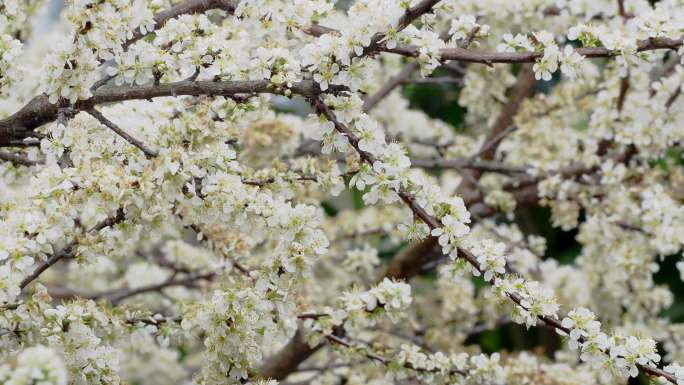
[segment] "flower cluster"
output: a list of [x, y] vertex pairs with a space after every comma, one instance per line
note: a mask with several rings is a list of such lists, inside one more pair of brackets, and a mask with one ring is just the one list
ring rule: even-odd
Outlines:
[[562, 326], [570, 330], [570, 349], [580, 349], [580, 359], [596, 368], [609, 369], [604, 374], [604, 378], [610, 378], [612, 374], [622, 377], [636, 377], [639, 372], [637, 365], [651, 365], [660, 361], [660, 356], [657, 352], [654, 339], [646, 338], [639, 338], [632, 336], [627, 337], [616, 335], [610, 337], [600, 331], [601, 325], [595, 318], [594, 314], [586, 308], [579, 308], [568, 313], [567, 317], [563, 319]]
[[274, 303], [264, 298], [263, 294], [250, 289], [230, 290], [215, 290], [210, 300], [194, 309], [188, 311], [183, 319], [181, 328], [204, 333], [204, 343], [207, 348], [204, 357], [207, 362], [196, 380], [199, 383], [217, 383], [224, 380], [226, 376], [237, 381], [248, 378], [250, 369], [256, 365], [262, 358], [262, 352], [260, 348], [263, 340], [279, 336], [281, 327], [277, 321], [279, 312]]
[[441, 63], [440, 53], [440, 49], [445, 48], [446, 44], [435, 31], [424, 29], [419, 29], [412, 25], [404, 31], [407, 37], [406, 40], [410, 43], [418, 47], [418, 58], [421, 68], [421, 73], [423, 76], [427, 76], [433, 72]]
[[441, 352], [427, 354], [421, 351], [420, 347], [413, 345], [403, 344], [400, 351], [397, 355], [396, 363], [399, 367], [408, 368], [407, 372], [412, 372], [422, 379], [438, 383], [448, 383], [450, 378], [456, 381], [460, 381], [465, 377], [468, 383], [486, 382], [495, 385], [504, 384], [506, 380], [504, 369], [499, 363], [500, 356], [497, 352], [489, 356], [482, 354], [470, 356], [465, 353], [446, 355]]
[[450, 30], [449, 28], [449, 33], [454, 41], [464, 40], [468, 38], [485, 37], [489, 35], [490, 26], [478, 24], [474, 15], [463, 15], [456, 19], [452, 20]]
[[240, 176], [223, 172], [207, 175], [204, 180], [201, 192], [208, 200], [213, 208], [218, 210], [224, 216], [233, 215], [233, 221], [242, 221], [247, 215], [254, 216], [258, 219], [254, 224], [263, 228], [267, 234], [273, 235], [277, 243], [272, 255], [264, 262], [264, 266], [271, 271], [270, 279], [277, 281], [282, 273], [303, 274], [313, 265], [313, 257], [326, 253], [329, 242], [322, 230], [317, 228], [318, 215], [314, 207], [302, 204], [294, 206], [280, 197], [276, 197], [265, 191], [254, 193], [256, 189], [243, 184]]
[[495, 275], [500, 275], [505, 273], [506, 260], [504, 256], [505, 250], [505, 244], [500, 242], [496, 242], [490, 239], [483, 239], [480, 243], [473, 245], [470, 251], [476, 256], [479, 265], [479, 269], [473, 267], [473, 274], [479, 277], [480, 271], [484, 272], [484, 277], [485, 281], [491, 281]]
[[533, 67], [536, 79], [547, 81], [551, 80], [552, 74], [556, 72], [560, 66], [561, 71], [567, 76], [574, 79], [582, 70], [582, 66], [584, 57], [575, 51], [571, 45], [568, 45], [561, 51], [556, 42], [553, 34], [547, 31], [540, 31], [532, 34], [533, 38], [520, 34], [515, 35], [507, 34], [503, 35], [504, 42], [497, 46], [498, 52], [517, 52], [534, 51], [540, 54]]
[[527, 281], [521, 278], [516, 278], [505, 277], [495, 280], [494, 285], [495, 290], [500, 297], [504, 299], [509, 296], [514, 298], [515, 306], [512, 313], [512, 318], [516, 323], [525, 324], [528, 328], [537, 324], [539, 317], [544, 317], [548, 316], [555, 317], [560, 307], [556, 300], [553, 290], [535, 281]]
[[373, 316], [377, 309], [381, 315], [387, 315], [390, 319], [394, 320], [398, 319], [411, 303], [411, 288], [407, 283], [397, 282], [385, 278], [381, 283], [367, 291], [361, 292], [346, 292], [341, 296], [342, 307], [347, 314], [351, 322], [356, 323], [361, 322], [359, 318], [365, 319]]
[[16, 366], [12, 368], [7, 365], [0, 366], [0, 380], [3, 384], [12, 385], [34, 384], [55, 385], [67, 385], [67, 372], [63, 362], [53, 349], [40, 345], [33, 347], [30, 347], [21, 352], [17, 358], [16, 362]]
[[120, 350], [111, 346], [96, 334], [97, 329], [106, 327], [109, 321], [105, 314], [98, 310], [92, 300], [84, 303], [72, 303], [67, 306], [60, 305], [53, 309], [46, 309], [45, 314], [47, 321], [41, 333], [45, 335], [50, 347], [56, 351], [64, 359], [69, 375], [70, 381], [75, 384], [111, 383], [116, 384], [120, 383], [120, 378], [118, 374], [118, 367], [120, 356]]
[[10, 84], [12, 80], [12, 76], [9, 71], [13, 66], [21, 53], [22, 45], [19, 41], [7, 35], [0, 35], [0, 89]]
[[343, 263], [344, 267], [350, 271], [360, 271], [370, 273], [374, 267], [381, 263], [380, 262], [377, 249], [366, 244], [362, 249], [354, 249], [348, 250], [347, 255]]

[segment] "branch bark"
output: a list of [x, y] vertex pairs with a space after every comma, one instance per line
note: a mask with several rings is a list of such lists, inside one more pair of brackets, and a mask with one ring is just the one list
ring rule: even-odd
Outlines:
[[296, 370], [299, 365], [321, 348], [324, 344], [318, 344], [312, 348], [306, 341], [301, 330], [297, 330], [293, 338], [272, 358], [268, 360], [259, 368], [258, 373], [259, 377], [273, 379], [280, 381], [284, 379]]
[[[542, 53], [534, 52], [509, 52], [503, 53], [485, 52], [481, 52], [460, 48], [445, 48], [440, 50], [440, 58], [444, 61], [456, 61], [485, 64], [489, 65], [497, 63], [532, 63], [542, 56]], [[663, 49], [676, 50], [683, 45], [684, 38], [673, 39], [665, 38], [654, 38], [638, 42], [637, 52], [642, 52]], [[618, 56], [618, 52], [601, 47], [582, 47], [575, 49], [578, 53], [588, 58], [604, 58]], [[417, 47], [408, 45], [399, 45], [393, 49], [381, 48], [382, 51], [398, 54], [410, 57], [417, 57], [419, 52]]]
[[481, 158], [485, 160], [489, 160], [493, 159], [499, 144], [505, 137], [498, 135], [512, 125], [513, 121], [519, 110], [522, 103], [531, 93], [535, 84], [535, 77], [532, 65], [524, 64], [518, 74], [516, 82], [511, 90], [511, 94], [508, 101], [504, 106], [487, 136], [483, 146], [479, 153]]
[[[104, 86], [95, 91], [92, 97], [78, 102], [71, 107], [77, 111], [89, 110], [100, 104], [130, 100], [152, 99], [157, 97], [178, 96], [233, 96], [243, 94], [271, 93], [276, 94], [285, 93], [285, 89], [278, 88], [265, 79], [256, 81], [227, 81], [223, 82], [203, 81], [183, 81], [154, 85]], [[41, 95], [34, 98], [18, 112], [7, 118], [0, 120], [0, 143], [5, 143], [12, 140], [22, 139], [31, 135], [32, 130], [57, 118], [59, 109], [68, 106], [50, 103], [46, 95]], [[322, 93], [318, 84], [311, 80], [307, 80], [294, 84], [289, 90], [294, 94], [305, 96], [312, 96]], [[344, 91], [346, 87], [330, 86], [327, 92], [337, 92]]]
[[[502, 53], [477, 51], [458, 47], [451, 47], [440, 49], [439, 54], [442, 61], [455, 61], [484, 64], [489, 65], [499, 63], [533, 63], [544, 54], [540, 52], [506, 52]], [[637, 45], [637, 52], [644, 52], [662, 49], [675, 50], [681, 47], [684, 42], [684, 37], [676, 39], [664, 38], [652, 38], [645, 40], [639, 41]], [[576, 49], [576, 52], [588, 58], [604, 58], [618, 56], [618, 52], [602, 47], [581, 47]], [[385, 46], [380, 45], [377, 50], [383, 52], [393, 53], [409, 57], [419, 57], [419, 47], [403, 44], [399, 44], [394, 48], [390, 49]], [[320, 36], [327, 33], [340, 33], [336, 30], [322, 25], [315, 24], [304, 29], [304, 32], [314, 36]]]
[[418, 62], [414, 61], [405, 65], [399, 73], [391, 78], [377, 91], [366, 99], [363, 104], [362, 108], [364, 112], [368, 113], [383, 99], [394, 89], [399, 86], [419, 68]]
[[22, 154], [15, 153], [4, 151], [0, 151], [0, 160], [8, 161], [16, 165], [21, 165], [29, 167], [32, 166], [39, 165], [43, 163], [41, 160], [31, 160], [27, 157]]

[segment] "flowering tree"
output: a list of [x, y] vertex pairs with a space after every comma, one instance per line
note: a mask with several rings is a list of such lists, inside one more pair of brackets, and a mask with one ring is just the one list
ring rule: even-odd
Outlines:
[[[681, 160], [684, 129], [683, 0], [605, 0], [357, 0], [347, 9], [331, 0], [69, 0], [53, 32], [32, 33], [44, 4], [41, 0], [1, 0], [0, 5], [0, 323], [0, 384], [369, 384], [569, 384], [684, 383], [684, 326], [661, 314], [674, 302], [669, 287], [654, 282], [654, 272], [684, 247], [684, 171]], [[457, 129], [410, 106], [398, 89], [415, 82], [457, 85], [459, 106], [466, 110], [464, 126]], [[511, 323], [553, 331], [562, 344], [554, 349], [485, 353], [470, 337]], [[572, 264], [560, 264], [547, 254], [545, 238], [523, 226], [519, 214], [536, 205], [550, 208], [553, 226], [575, 231], [582, 250]], [[308, 108], [308, 116], [291, 112], [295, 103]]]

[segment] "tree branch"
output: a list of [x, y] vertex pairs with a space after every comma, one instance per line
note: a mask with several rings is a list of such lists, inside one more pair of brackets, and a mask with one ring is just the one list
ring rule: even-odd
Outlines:
[[[356, 151], [364, 162], [372, 164], [376, 161], [375, 157], [371, 154], [360, 149], [358, 144], [360, 139], [346, 126], [339, 121], [331, 110], [318, 97], [311, 97], [311, 102], [318, 113], [324, 116], [334, 125], [336, 130], [347, 137], [349, 143]], [[432, 229], [443, 227], [438, 218], [431, 215], [417, 203], [412, 194], [401, 187], [397, 192], [401, 199], [411, 210], [415, 216], [419, 218]], [[665, 372], [659, 368], [648, 365], [638, 365], [639, 369], [646, 374], [665, 377], [675, 385], [677, 381], [674, 375]], [[462, 258], [477, 270], [482, 273], [482, 269], [478, 261], [476, 256], [463, 247], [457, 247], [458, 258]], [[538, 319], [544, 324], [564, 333], [569, 335], [570, 329], [563, 327], [560, 320], [554, 317], [544, 316], [539, 316]], [[507, 292], [506, 295], [518, 306], [526, 311], [531, 309], [523, 304], [523, 299], [517, 292]], [[491, 278], [490, 284], [494, 284], [494, 277]], [[579, 338], [582, 343], [583, 338]]]
[[[476, 51], [458, 47], [447, 47], [439, 50], [439, 54], [442, 61], [455, 61], [484, 64], [489, 65], [499, 63], [532, 63], [542, 56], [543, 52], [488, 52]], [[643, 52], [662, 49], [676, 50], [683, 45], [684, 37], [676, 39], [664, 38], [651, 38], [637, 42], [637, 52]], [[620, 53], [603, 47], [581, 47], [576, 49], [576, 52], [588, 58], [604, 58], [617, 56]], [[393, 53], [409, 57], [419, 57], [419, 47], [403, 44], [399, 44], [394, 48], [390, 49], [383, 45], [378, 46], [376, 49], [383, 52]], [[339, 31], [322, 25], [315, 24], [303, 29], [304, 32], [314, 36], [320, 36], [327, 33], [339, 33]]]
[[94, 108], [90, 108], [86, 112], [95, 118], [101, 123], [113, 131], [118, 135], [139, 149], [149, 158], [156, 157], [158, 154], [158, 152], [147, 148], [143, 142], [135, 138], [119, 127]]
[[[170, 20], [182, 15], [187, 14], [201, 13], [213, 9], [223, 9], [229, 13], [233, 13], [239, 2], [239, 0], [188, 0], [188, 1], [181, 3], [166, 10], [157, 13], [154, 17], [155, 24], [154, 29], [156, 30], [161, 28]], [[144, 37], [147, 34], [143, 34], [139, 29], [134, 32], [133, 37], [126, 41], [123, 45], [124, 50], [137, 41]]]
[[266, 360], [264, 364], [258, 369], [258, 376], [261, 378], [270, 378], [278, 381], [282, 380], [295, 371], [300, 364], [321, 348], [324, 344], [318, 344], [312, 348], [305, 339], [301, 330], [297, 330], [294, 336], [290, 340], [275, 356], [270, 359]]
[[516, 82], [511, 90], [511, 94], [508, 101], [502, 109], [486, 138], [483, 146], [479, 153], [479, 157], [486, 160], [493, 159], [499, 144], [504, 139], [505, 135], [499, 135], [502, 133], [510, 134], [508, 127], [513, 126], [513, 122], [523, 102], [533, 90], [536, 81], [532, 65], [528, 64], [522, 66], [518, 74]]
[[[486, 52], [479, 52], [461, 48], [452, 47], [439, 50], [441, 60], [446, 61], [450, 60], [491, 65], [497, 63], [532, 63], [542, 56], [542, 52], [506, 52], [502, 53]], [[654, 38], [638, 42], [637, 52], [642, 52], [663, 49], [675, 50], [681, 47], [684, 39]], [[588, 58], [604, 58], [617, 56], [618, 52], [601, 47], [581, 47], [576, 49], [576, 52]], [[410, 57], [417, 57], [419, 52], [417, 47], [408, 45], [399, 45], [393, 49], [382, 48], [383, 52], [388, 52]]]
[[[285, 89], [276, 87], [266, 79], [256, 81], [227, 81], [223, 82], [203, 81], [182, 81], [170, 83], [144, 85], [116, 86], [104, 86], [96, 90], [91, 98], [79, 101], [72, 106], [75, 111], [89, 110], [100, 104], [130, 100], [140, 100], [160, 97], [189, 95], [190, 96], [232, 96], [240, 94], [250, 94], [267, 93], [280, 94], [285, 93]], [[34, 98], [21, 109], [10, 117], [0, 120], [0, 144], [16, 139], [22, 139], [31, 135], [31, 131], [41, 125], [56, 119], [60, 108], [65, 106], [50, 103], [46, 95], [41, 95]], [[318, 84], [311, 80], [306, 80], [295, 84], [289, 89], [292, 93], [304, 96], [312, 96], [322, 93]], [[330, 86], [327, 92], [339, 92], [347, 89], [343, 86]]]
[[115, 305], [127, 298], [141, 294], [160, 291], [168, 287], [183, 286], [190, 286], [201, 280], [211, 280], [216, 276], [216, 272], [208, 272], [206, 273], [200, 273], [190, 274], [187, 276], [180, 279], [169, 278], [163, 282], [156, 284], [147, 285], [135, 288], [127, 288], [115, 290], [108, 292], [95, 294], [87, 297], [95, 300], [100, 299], [104, 299]]
[[[79, 241], [78, 237], [67, 244], [67, 245], [57, 252], [51, 255], [47, 260], [42, 263], [28, 276], [23, 279], [20, 284], [20, 289], [23, 289], [40, 276], [43, 272], [63, 258], [70, 258], [74, 256], [76, 251], [76, 247]], [[100, 222], [85, 233], [96, 233], [103, 229], [114, 225], [123, 221], [125, 217], [123, 210], [119, 209], [115, 215]]]
[[14, 153], [5, 151], [0, 151], [0, 160], [8, 161], [16, 165], [21, 165], [29, 167], [39, 165], [45, 163], [41, 160], [31, 160], [23, 154]]
[[367, 98], [365, 100], [362, 107], [362, 110], [367, 113], [371, 110], [394, 89], [404, 83], [419, 67], [418, 62], [414, 61], [405, 65], [399, 73], [391, 78], [378, 90]]
[[496, 161], [476, 160], [465, 158], [448, 159], [439, 158], [435, 159], [411, 159], [411, 167], [427, 168], [450, 169], [458, 169], [456, 170], [469, 169], [484, 172], [493, 172], [506, 174], [519, 173], [524, 173], [528, 171], [529, 167], [511, 165]]

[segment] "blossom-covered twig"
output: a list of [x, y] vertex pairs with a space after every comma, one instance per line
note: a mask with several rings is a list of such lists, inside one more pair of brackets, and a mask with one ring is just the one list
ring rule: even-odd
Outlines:
[[[97, 105], [128, 100], [145, 100], [159, 97], [188, 95], [193, 96], [229, 96], [243, 94], [268, 93], [283, 93], [287, 91], [304, 96], [312, 96], [322, 92], [318, 84], [311, 80], [307, 80], [294, 84], [286, 89], [275, 86], [269, 81], [261, 80], [257, 81], [227, 81], [223, 82], [203, 81], [186, 81], [138, 86], [104, 86], [95, 91], [91, 98], [79, 101], [72, 107], [75, 111], [89, 110]], [[47, 97], [39, 96], [34, 98], [20, 110], [11, 116], [0, 120], [0, 142], [19, 139], [30, 136], [33, 129], [57, 118], [59, 106], [49, 102]], [[326, 92], [342, 92], [346, 87], [333, 87]]]
[[[324, 102], [317, 98], [313, 97], [309, 99], [318, 113], [324, 116], [334, 125], [335, 129], [346, 137], [350, 144], [364, 161], [373, 164], [377, 161], [374, 155], [359, 148], [359, 138], [348, 128], [338, 120], [334, 114]], [[401, 199], [411, 210], [415, 216], [419, 218], [432, 229], [438, 229], [444, 226], [438, 219], [431, 215], [422, 207], [417, 202], [414, 196], [409, 192], [399, 187], [398, 195]], [[477, 256], [476, 256], [466, 249], [462, 247], [456, 247], [458, 257], [463, 259], [474, 268], [473, 269], [481, 274], [484, 273], [484, 269]], [[674, 375], [659, 368], [646, 364], [637, 364], [638, 369], [650, 375], [667, 378], [672, 384], [677, 384], [677, 379]], [[542, 314], [536, 317], [545, 324], [563, 333], [570, 334], [570, 329], [562, 325], [561, 321], [553, 317]], [[531, 308], [527, 301], [517, 292], [506, 291], [505, 294], [518, 306], [525, 311], [530, 312]], [[494, 285], [496, 283], [493, 277], [488, 279], [486, 273], [484, 278]]]
[[157, 156], [158, 152], [150, 149], [142, 142], [135, 138], [119, 127], [114, 123], [108, 119], [101, 113], [93, 108], [86, 110], [87, 113], [91, 115], [95, 118], [101, 123], [113, 131], [118, 135], [133, 145], [138, 148], [148, 157], [153, 157]]
[[[71, 241], [61, 249], [48, 257], [47, 260], [42, 263], [29, 275], [24, 278], [19, 285], [20, 289], [23, 289], [40, 276], [43, 272], [56, 263], [65, 258], [70, 258], [75, 255], [79, 240], [76, 238]], [[125, 214], [120, 208], [115, 215], [105, 219], [97, 224], [92, 228], [84, 232], [84, 236], [97, 233], [104, 228], [113, 226], [121, 222], [125, 219]]]

